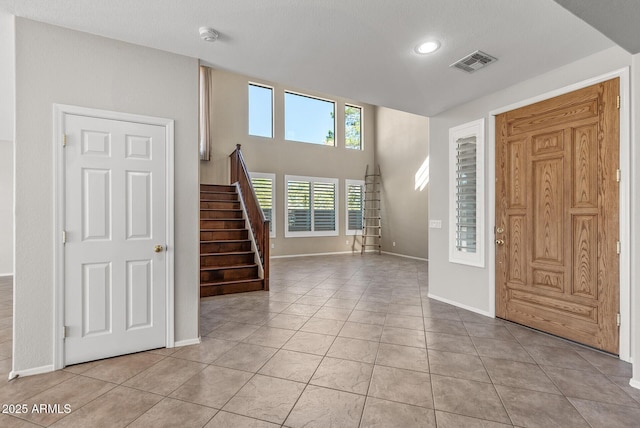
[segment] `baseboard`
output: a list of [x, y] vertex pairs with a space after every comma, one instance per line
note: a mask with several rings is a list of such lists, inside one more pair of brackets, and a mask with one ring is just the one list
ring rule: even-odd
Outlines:
[[636, 380], [632, 378], [629, 382], [629, 385], [634, 388], [640, 389], [640, 381]]
[[311, 256], [323, 256], [330, 255], [355, 254], [359, 254], [359, 251], [345, 251], [343, 252], [338, 252], [316, 253], [302, 254], [288, 255], [270, 256], [271, 259], [288, 258], [306, 257]]
[[412, 256], [396, 253], [389, 252], [385, 251], [381, 251], [382, 254], [390, 255], [400, 257], [412, 259], [422, 261], [426, 261], [426, 262], [430, 261], [426, 258], [423, 258]]
[[0, 277], [12, 277], [13, 275], [13, 273], [0, 273]]
[[201, 343], [201, 339], [202, 338], [198, 337], [197, 338], [178, 341], [174, 342], [174, 347], [180, 347], [192, 345], [197, 345]]
[[35, 375], [52, 372], [54, 371], [54, 366], [52, 365], [43, 366], [24, 370], [10, 371], [8, 379], [11, 380], [17, 377], [23, 377]]
[[486, 316], [490, 318], [496, 318], [489, 313], [490, 312], [480, 310], [476, 308], [472, 307], [444, 298], [428, 293], [428, 298], [435, 300], [455, 306], [475, 313]]

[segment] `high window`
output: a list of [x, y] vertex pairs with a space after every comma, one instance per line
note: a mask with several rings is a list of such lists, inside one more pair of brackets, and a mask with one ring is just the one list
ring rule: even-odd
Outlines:
[[346, 180], [345, 182], [346, 204], [345, 205], [347, 210], [346, 214], [347, 222], [346, 235], [352, 235], [361, 234], [363, 223], [363, 213], [364, 191], [364, 181], [360, 180]]
[[266, 219], [270, 221], [270, 237], [275, 238], [275, 233], [276, 229], [275, 222], [275, 175], [266, 173], [254, 173], [250, 173], [252, 184], [261, 208], [262, 209]]
[[449, 138], [450, 201], [450, 217], [449, 258], [451, 262], [466, 264], [480, 267], [484, 267], [484, 120], [479, 120], [450, 129]]
[[338, 179], [291, 176], [285, 176], [285, 194], [287, 218], [285, 237], [320, 236], [338, 236], [337, 204], [338, 196]]
[[252, 83], [249, 83], [248, 87], [249, 99], [249, 135], [269, 138], [273, 138], [273, 88]]
[[331, 146], [335, 146], [335, 102], [290, 92], [285, 92], [285, 139], [287, 140]]
[[363, 108], [347, 104], [345, 106], [345, 148], [351, 149], [362, 150], [362, 109]]

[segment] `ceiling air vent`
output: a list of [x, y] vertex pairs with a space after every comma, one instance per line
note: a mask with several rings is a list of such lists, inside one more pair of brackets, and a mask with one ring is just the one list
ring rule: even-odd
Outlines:
[[472, 73], [477, 70], [486, 66], [491, 63], [497, 61], [497, 58], [491, 56], [481, 51], [477, 50], [454, 63], [449, 66], [454, 67], [462, 70], [469, 73]]

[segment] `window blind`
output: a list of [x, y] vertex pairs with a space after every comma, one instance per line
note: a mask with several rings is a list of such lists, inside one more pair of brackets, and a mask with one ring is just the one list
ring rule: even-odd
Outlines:
[[288, 230], [293, 232], [306, 231], [311, 231], [311, 211], [310, 207], [311, 195], [311, 183], [305, 181], [289, 180], [287, 183], [287, 196], [288, 218]]
[[270, 233], [273, 229], [273, 180], [270, 178], [252, 177], [251, 180], [255, 192], [261, 209], [262, 209], [266, 219], [270, 221]]
[[361, 230], [363, 225], [363, 185], [359, 184], [347, 184], [347, 208], [348, 212], [347, 227], [348, 230]]
[[477, 175], [476, 136], [456, 140], [456, 180], [455, 189], [456, 217], [455, 233], [457, 250], [462, 252], [475, 253], [477, 245], [477, 214], [476, 205]]
[[317, 182], [313, 182], [313, 205], [314, 209], [313, 216], [314, 231], [332, 231], [336, 230], [336, 223], [335, 218], [336, 214], [335, 205], [335, 186], [333, 183]]

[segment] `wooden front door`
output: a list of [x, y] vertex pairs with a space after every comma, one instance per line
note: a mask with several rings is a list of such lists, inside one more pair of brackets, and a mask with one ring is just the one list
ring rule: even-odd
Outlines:
[[616, 354], [620, 351], [617, 315], [619, 311], [619, 263], [617, 251], [619, 236], [619, 185], [617, 177], [619, 158], [619, 78], [602, 83], [499, 115], [496, 121], [496, 316]]

